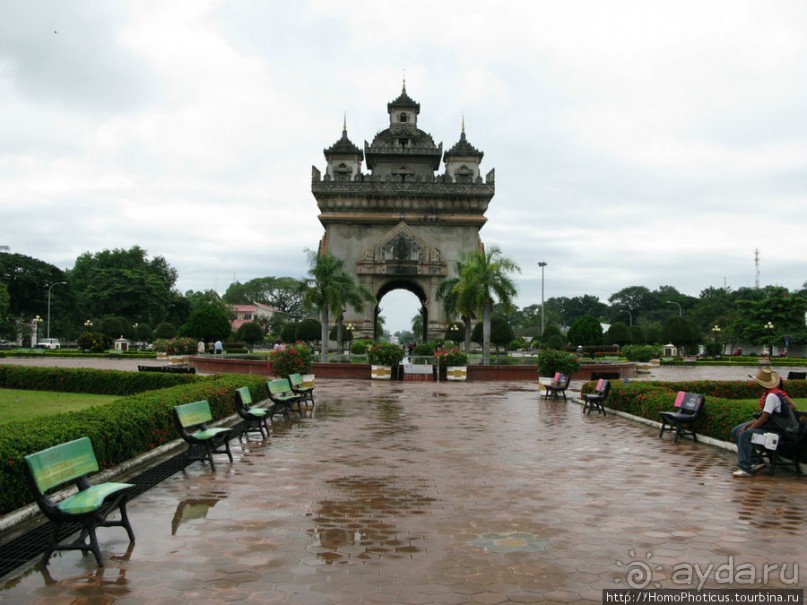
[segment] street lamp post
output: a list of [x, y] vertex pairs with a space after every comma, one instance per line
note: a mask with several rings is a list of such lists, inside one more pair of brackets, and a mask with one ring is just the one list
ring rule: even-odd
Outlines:
[[679, 317], [682, 317], [682, 309], [681, 305], [677, 302], [673, 301], [665, 301], [669, 304], [673, 304], [677, 306], [679, 311]]
[[[711, 330], [713, 334], [714, 340], [717, 345], [720, 345], [720, 336], [721, 328], [716, 323]], [[722, 350], [722, 345], [720, 349], [720, 353], [722, 356], [723, 351]]]
[[632, 312], [626, 309], [621, 309], [620, 312], [624, 312], [628, 314], [629, 316], [629, 327], [632, 327]]
[[38, 330], [39, 324], [43, 323], [43, 319], [37, 314], [32, 320], [32, 324], [34, 327], [34, 336], [33, 345], [35, 348], [38, 343]]
[[772, 358], [773, 354], [773, 334], [774, 326], [772, 322], [768, 321], [763, 327], [765, 331], [768, 335], [769, 345], [769, 358]]
[[540, 336], [543, 337], [545, 326], [545, 318], [544, 295], [544, 270], [548, 263], [544, 261], [539, 261], [538, 265], [541, 269], [541, 332]]
[[57, 285], [63, 285], [67, 282], [56, 282], [48, 286], [47, 314], [46, 331], [46, 337], [50, 339], [50, 327], [51, 305], [51, 292], [53, 287]]

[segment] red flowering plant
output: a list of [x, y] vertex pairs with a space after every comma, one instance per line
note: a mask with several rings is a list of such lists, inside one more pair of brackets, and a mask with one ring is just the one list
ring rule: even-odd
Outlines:
[[434, 352], [433, 359], [435, 363], [438, 367], [450, 367], [467, 366], [468, 356], [455, 346], [447, 350], [441, 349]]
[[269, 364], [268, 368], [271, 375], [278, 377], [283, 378], [295, 373], [304, 374], [310, 373], [313, 354], [311, 350], [305, 343], [298, 342], [293, 345], [287, 345], [279, 349], [272, 351], [269, 356]]

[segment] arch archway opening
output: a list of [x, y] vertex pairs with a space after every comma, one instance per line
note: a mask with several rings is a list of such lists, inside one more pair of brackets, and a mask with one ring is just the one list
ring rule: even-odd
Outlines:
[[428, 324], [428, 312], [426, 306], [427, 299], [423, 290], [416, 284], [404, 281], [395, 281], [387, 284], [379, 289], [376, 298], [378, 302], [375, 313], [374, 332], [376, 340], [382, 334], [378, 321], [379, 316], [384, 318], [384, 329], [391, 334], [404, 331], [412, 332], [415, 340], [421, 342], [426, 340]]

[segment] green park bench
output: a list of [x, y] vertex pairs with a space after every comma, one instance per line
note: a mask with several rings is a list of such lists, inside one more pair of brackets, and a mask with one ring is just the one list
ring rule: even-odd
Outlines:
[[186, 464], [196, 460], [209, 462], [212, 470], [216, 470], [213, 455], [217, 453], [226, 453], [231, 463], [233, 459], [229, 443], [234, 434], [232, 428], [218, 427], [209, 427], [208, 424], [212, 422], [212, 415], [208, 401], [203, 400], [181, 405], [174, 406], [173, 410], [176, 423], [181, 435], [188, 445], [186, 456]]
[[[25, 457], [25, 470], [37, 503], [43, 513], [53, 524], [50, 541], [42, 558], [42, 564], [46, 565], [52, 552], [56, 550], [76, 550], [93, 553], [99, 566], [104, 566], [96, 534], [96, 528], [118, 526], [126, 529], [130, 542], [134, 542], [135, 537], [126, 512], [126, 504], [133, 485], [126, 483], [105, 482], [92, 485], [87, 476], [99, 472], [99, 467], [90, 439], [83, 437], [78, 439], [52, 447]], [[64, 523], [78, 523], [82, 526], [78, 538], [71, 542], [58, 543], [60, 532]], [[67, 485], [73, 481], [78, 488], [78, 492], [57, 502], [48, 494], [58, 487]], [[117, 509], [120, 513], [120, 519], [107, 521], [107, 516]]]
[[270, 412], [265, 408], [253, 406], [252, 396], [248, 387], [241, 387], [236, 390], [235, 395], [235, 399], [236, 411], [243, 422], [243, 426], [239, 436], [239, 441], [244, 436], [251, 432], [259, 432], [264, 440], [268, 436], [269, 430], [267, 423], [267, 418]]
[[313, 392], [315, 387], [314, 384], [314, 375], [310, 374], [304, 376], [299, 373], [292, 373], [288, 377], [291, 387], [293, 391], [301, 396], [301, 401], [310, 401], [313, 407], [314, 403]]
[[274, 405], [270, 409], [270, 419], [278, 412], [282, 413], [284, 417], [288, 418], [290, 412], [294, 411], [294, 407], [296, 404], [298, 413], [302, 416], [300, 408], [301, 395], [293, 391], [290, 381], [286, 378], [280, 378], [267, 381], [269, 396]]

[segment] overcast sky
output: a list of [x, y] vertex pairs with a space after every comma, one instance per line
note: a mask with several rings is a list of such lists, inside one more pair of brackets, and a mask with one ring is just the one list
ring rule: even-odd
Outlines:
[[[496, 168], [496, 190], [481, 237], [520, 264], [518, 306], [541, 303], [540, 261], [545, 261], [545, 298], [591, 294], [604, 300], [624, 287], [669, 285], [693, 297], [709, 286], [736, 288], [755, 285], [759, 249], [759, 282], [797, 289], [807, 280], [807, 3], [800, 1], [451, 1], [232, 1], [0, 0], [0, 246], [69, 269], [81, 253], [139, 245], [179, 270], [179, 291], [215, 289], [222, 294], [231, 282], [269, 276], [303, 277], [308, 269], [304, 249], [316, 249], [322, 231], [310, 185], [312, 164], [324, 171], [323, 151], [340, 137], [345, 115], [350, 139], [359, 146], [389, 125], [385, 105], [399, 95], [405, 74], [407, 93], [422, 105], [418, 125], [449, 149], [459, 138], [463, 117], [469, 142], [485, 153], [481, 172]], [[395, 293], [381, 302], [389, 329], [406, 329], [418, 306], [410, 293]]]

